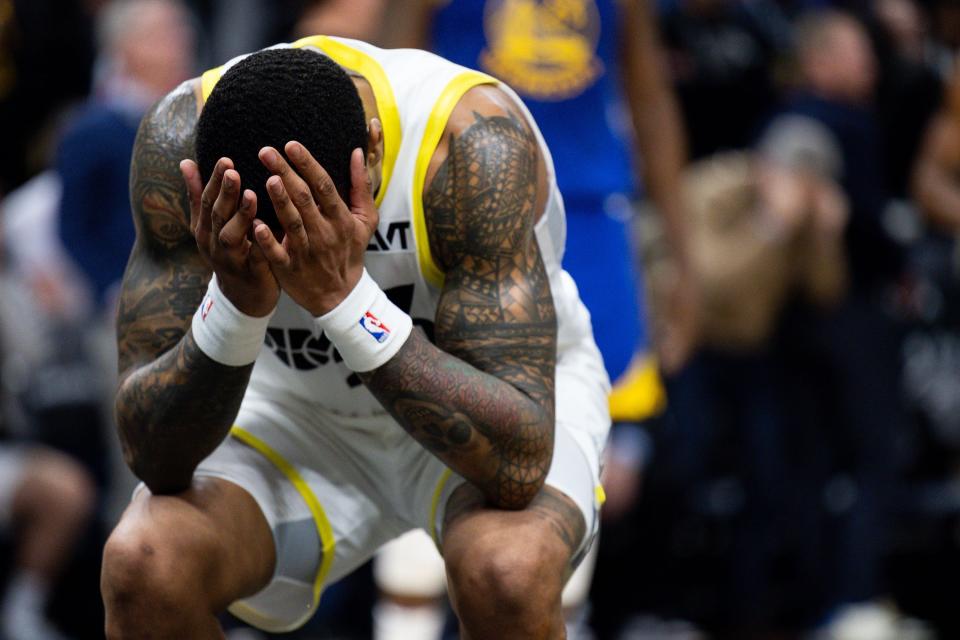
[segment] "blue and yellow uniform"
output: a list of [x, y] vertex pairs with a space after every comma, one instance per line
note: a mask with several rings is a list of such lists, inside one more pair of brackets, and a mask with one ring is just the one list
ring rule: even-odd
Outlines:
[[557, 180], [565, 202], [567, 218], [567, 244], [563, 264], [579, 284], [581, 297], [591, 313], [595, 339], [603, 355], [608, 373], [616, 385], [610, 406], [615, 420], [637, 421], [650, 416], [662, 403], [657, 377], [647, 353], [649, 345], [641, 307], [639, 279], [634, 269], [629, 238], [629, 197], [636, 192], [626, 115], [620, 92], [616, 34], [617, 9], [613, 0], [451, 0], [438, 7], [433, 19], [432, 44], [435, 53], [460, 64], [484, 70], [510, 85], [524, 100], [541, 129], [554, 157]]

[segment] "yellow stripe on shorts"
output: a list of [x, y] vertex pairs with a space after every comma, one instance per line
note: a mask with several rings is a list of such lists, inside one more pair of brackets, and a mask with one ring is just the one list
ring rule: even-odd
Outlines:
[[[324, 509], [311, 488], [293, 465], [262, 440], [238, 426], [234, 426], [230, 432], [233, 437], [262, 454], [288, 479], [302, 497], [313, 517], [321, 544], [322, 552], [321, 562], [315, 577], [313, 587], [313, 602], [311, 613], [316, 610], [326, 577], [331, 569], [335, 554], [336, 543], [332, 528]], [[298, 621], [294, 628], [303, 622]]]
[[445, 469], [437, 483], [432, 497], [430, 513], [430, 521], [427, 529], [432, 537], [437, 548], [440, 549], [439, 533], [437, 529], [436, 521], [439, 507], [439, 503], [445, 486], [452, 474], [451, 469]]

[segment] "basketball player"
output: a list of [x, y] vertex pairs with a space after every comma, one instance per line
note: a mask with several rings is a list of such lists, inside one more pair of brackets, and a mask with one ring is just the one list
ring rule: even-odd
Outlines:
[[134, 152], [131, 190], [138, 237], [125, 275], [118, 319], [121, 382], [117, 397], [118, 426], [127, 462], [144, 483], [106, 545], [102, 582], [109, 637], [220, 637], [215, 614], [225, 608], [267, 632], [295, 629], [312, 615], [323, 587], [362, 564], [380, 545], [412, 528], [430, 532], [444, 557], [453, 604], [465, 638], [563, 638], [560, 596], [563, 583], [587, 550], [597, 528], [599, 456], [609, 425], [609, 382], [574, 282], [560, 267], [564, 240], [563, 206], [543, 137], [514, 92], [494, 79], [418, 50], [381, 50], [359, 41], [313, 36], [234, 61], [172, 92], [143, 120]]

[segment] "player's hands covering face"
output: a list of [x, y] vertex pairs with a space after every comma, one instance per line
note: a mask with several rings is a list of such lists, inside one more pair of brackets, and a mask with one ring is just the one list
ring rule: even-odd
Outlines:
[[267, 316], [275, 307], [279, 297], [279, 286], [260, 247], [250, 239], [257, 209], [257, 199], [253, 190], [241, 190], [241, 178], [230, 159], [222, 158], [216, 164], [209, 182], [204, 187], [198, 166], [191, 160], [185, 160], [179, 165], [187, 187], [190, 205], [190, 224], [201, 254], [216, 274], [221, 291], [242, 312], [255, 317]]
[[285, 234], [282, 242], [277, 240], [266, 224], [255, 220], [255, 237], [280, 285], [293, 300], [316, 316], [321, 316], [336, 307], [359, 282], [364, 268], [364, 253], [379, 219], [361, 149], [355, 149], [350, 160], [351, 181], [350, 208], [340, 197], [331, 178], [303, 145], [291, 140], [284, 149], [291, 166], [276, 149], [266, 147], [260, 151], [260, 160], [274, 174], [267, 182], [267, 189]]

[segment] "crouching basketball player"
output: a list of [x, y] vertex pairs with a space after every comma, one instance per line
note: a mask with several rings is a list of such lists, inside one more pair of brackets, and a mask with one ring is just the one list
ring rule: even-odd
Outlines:
[[608, 381], [575, 285], [560, 266], [564, 240], [563, 208], [549, 154], [526, 108], [506, 85], [423, 51], [381, 50], [357, 41], [316, 36], [244, 57], [182, 86], [158, 104], [140, 126], [130, 175], [138, 237], [125, 275], [118, 322], [121, 379], [116, 412], [126, 460], [144, 482], [106, 546], [102, 579], [109, 638], [220, 638], [216, 614], [225, 609], [266, 631], [292, 630], [314, 612], [323, 586], [351, 572], [386, 542], [415, 527], [428, 531], [444, 556], [452, 599], [465, 638], [563, 638], [560, 594], [565, 581], [588, 548], [597, 528], [599, 456], [608, 428]]

